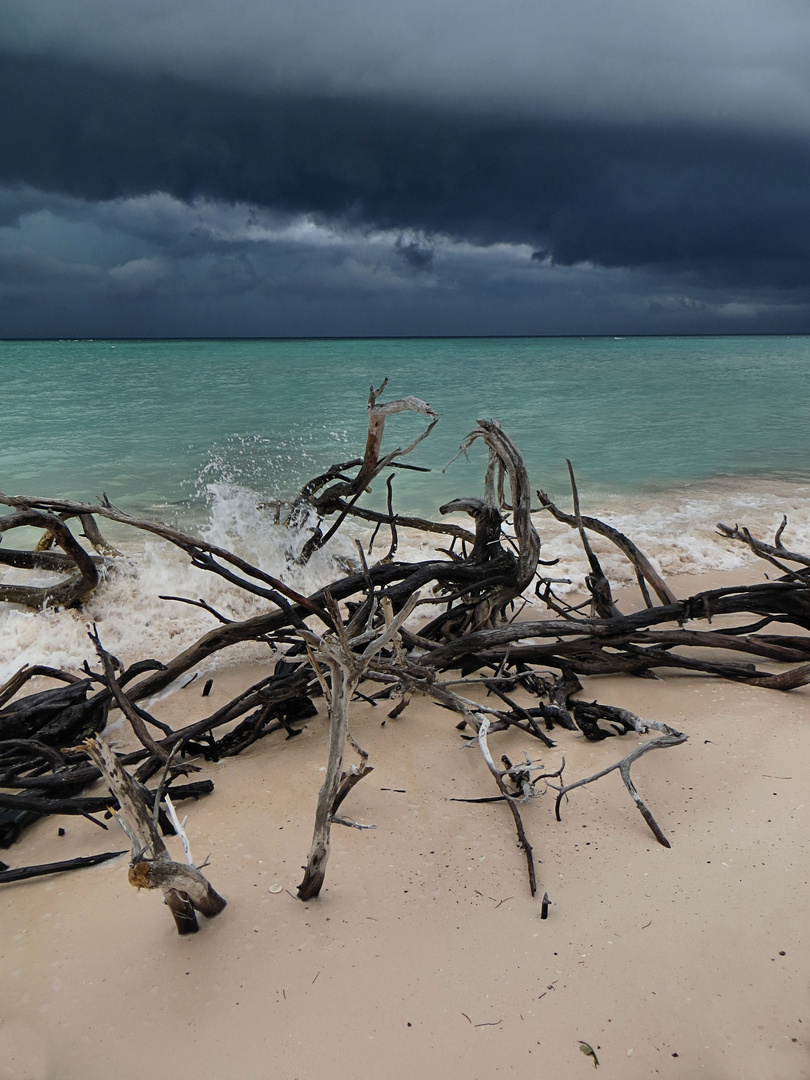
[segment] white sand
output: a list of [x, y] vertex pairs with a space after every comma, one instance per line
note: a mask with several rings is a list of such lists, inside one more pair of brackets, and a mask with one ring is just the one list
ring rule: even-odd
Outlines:
[[[687, 730], [688, 744], [644, 756], [632, 773], [673, 847], [657, 845], [616, 774], [572, 794], [561, 824], [554, 821], [552, 792], [525, 808], [524, 819], [539, 860], [540, 889], [554, 901], [547, 921], [541, 921], [539, 898], [532, 901], [509, 813], [503, 804], [468, 805], [448, 798], [491, 795], [495, 788], [477, 750], [463, 750], [452, 714], [416, 700], [398, 721], [386, 721], [383, 708], [356, 707], [351, 728], [376, 767], [344, 803], [344, 813], [378, 828], [365, 832], [335, 827], [325, 892], [305, 905], [292, 897], [309, 847], [315, 801], [326, 757], [326, 723], [314, 718], [296, 740], [273, 735], [223, 765], [205, 765], [217, 789], [198, 803], [181, 803], [197, 861], [212, 853], [208, 875], [230, 906], [192, 938], [180, 938], [160, 897], [128, 886], [125, 859], [71, 874], [0, 886], [0, 1078], [12, 1080], [99, 1080], [202, 1075], [211, 1080], [411, 1078], [588, 1077], [593, 1065], [579, 1050], [580, 1039], [596, 1048], [604, 1078], [693, 1077], [807, 1080], [810, 1039], [808, 988], [808, 763], [810, 759], [810, 687], [786, 694], [669, 672], [660, 680], [590, 679], [584, 693]], [[101, 831], [80, 818], [42, 821], [2, 857], [13, 866], [127, 846], [122, 833]], [[594, 744], [559, 730], [556, 750], [541, 755], [554, 768], [564, 752], [569, 782], [627, 754], [637, 736]], [[203, 704], [197, 684], [161, 703], [159, 715], [178, 724], [205, 715], [255, 672], [218, 673], [211, 698]], [[528, 739], [492, 736], [495, 753], [539, 750]], [[680, 594], [706, 584], [692, 580]]]

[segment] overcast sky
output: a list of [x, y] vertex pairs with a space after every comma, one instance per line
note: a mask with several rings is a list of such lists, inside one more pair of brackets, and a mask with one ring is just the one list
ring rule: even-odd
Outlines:
[[128, 0], [2, 0], [0, 18], [0, 336], [115, 336], [810, 332], [810, 7], [805, 0], [678, 0], [396, 0]]

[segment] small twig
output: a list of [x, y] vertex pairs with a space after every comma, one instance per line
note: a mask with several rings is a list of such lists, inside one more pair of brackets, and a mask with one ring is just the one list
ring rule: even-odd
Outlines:
[[524, 850], [526, 858], [531, 893], [534, 897], [537, 892], [536, 874], [533, 856], [533, 850], [526, 836], [522, 821], [515, 800], [511, 796], [503, 781], [501, 772], [495, 765], [488, 747], [486, 739], [490, 726], [490, 721], [488, 717], [479, 712], [478, 716], [473, 716], [473, 721], [478, 721], [478, 743], [483, 757], [501, 792], [505, 797], [514, 819], [520, 845]]
[[192, 606], [198, 607], [212, 615], [222, 624], [227, 625], [232, 624], [234, 620], [230, 619], [223, 615], [203, 600], [201, 599], [195, 601], [189, 598], [178, 596], [160, 594], [158, 599], [182, 603]]
[[188, 838], [185, 829], [185, 825], [187, 818], [181, 823], [178, 818], [176, 811], [170, 796], [166, 793], [164, 800], [168, 814], [176, 833], [180, 838], [186, 858], [187, 864], [192, 867], [195, 865], [192, 855]]
[[360, 830], [372, 830], [378, 827], [374, 824], [363, 824], [355, 822], [350, 819], [329, 814], [329, 819], [331, 823], [345, 826]]

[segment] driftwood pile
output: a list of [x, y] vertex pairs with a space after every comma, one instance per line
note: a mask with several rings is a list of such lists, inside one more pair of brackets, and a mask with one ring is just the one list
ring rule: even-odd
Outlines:
[[[616, 769], [660, 844], [670, 844], [631, 780], [630, 767], [643, 753], [684, 743], [688, 735], [621, 709], [581, 698], [580, 675], [619, 673], [654, 679], [656, 670], [678, 668], [785, 691], [810, 683], [810, 558], [783, 547], [784, 522], [771, 545], [756, 539], [744, 528], [718, 525], [722, 535], [745, 544], [780, 571], [776, 580], [703, 592], [678, 600], [634, 542], [597, 519], [582, 514], [572, 469], [573, 513], [565, 513], [540, 490], [535, 510], [526, 468], [518, 449], [496, 422], [480, 420], [463, 443], [462, 453], [479, 439], [489, 449], [483, 496], [458, 498], [440, 508], [441, 514], [468, 514], [472, 527], [401, 516], [393, 510], [393, 469], [414, 468], [400, 460], [428, 435], [439, 417], [417, 397], [381, 403], [384, 385], [369, 395], [369, 436], [363, 457], [337, 464], [309, 482], [289, 504], [271, 504], [277, 522], [308, 538], [294, 557], [303, 563], [351, 517], [363, 520], [391, 534], [387, 555], [372, 563], [358, 542], [359, 569], [307, 597], [230, 551], [155, 522], [135, 518], [111, 505], [0, 495], [10, 512], [0, 518], [0, 537], [21, 525], [43, 530], [36, 551], [0, 548], [0, 564], [64, 574], [53, 586], [0, 585], [0, 600], [32, 607], [80, 606], [115, 568], [117, 553], [102, 537], [96, 519], [111, 520], [162, 538], [186, 552], [194, 565], [229, 581], [267, 602], [262, 614], [234, 622], [199, 599], [164, 598], [205, 608], [219, 624], [166, 664], [148, 658], [125, 668], [106, 651], [95, 628], [90, 633], [99, 663], [81, 674], [41, 667], [23, 668], [0, 691], [0, 846], [9, 847], [30, 823], [46, 815], [115, 813], [131, 842], [130, 882], [163, 891], [181, 933], [197, 930], [196, 912], [215, 916], [226, 904], [195, 866], [172, 802], [212, 791], [212, 781], [176, 783], [203, 761], [233, 756], [276, 731], [292, 738], [325, 697], [330, 726], [328, 767], [316, 810], [313, 841], [298, 894], [302, 900], [317, 896], [324, 882], [332, 823], [354, 824], [337, 813], [351, 790], [370, 770], [365, 753], [348, 733], [354, 695], [392, 700], [391, 716], [400, 716], [414, 695], [426, 695], [459, 715], [459, 727], [480, 749], [499, 793], [512, 813], [533, 896], [538, 890], [533, 852], [520, 815], [521, 805], [549, 787], [557, 791], [556, 815], [568, 793]], [[242, 641], [264, 641], [275, 653], [273, 671], [216, 712], [174, 731], [141, 705], [212, 655]], [[548, 748], [557, 729], [581, 733], [589, 740], [653, 731], [656, 735], [595, 776], [565, 782], [564, 767], [549, 775], [532, 759], [496, 764], [488, 740], [511, 726]], [[578, 531], [589, 564], [587, 601], [574, 606], [556, 592], [534, 523], [546, 513]], [[631, 561], [645, 606], [630, 613], [620, 611], [588, 535], [605, 536]], [[398, 529], [408, 526], [444, 536], [447, 546], [426, 562], [397, 561]], [[425, 415], [429, 424], [412, 444], [382, 455], [385, 419], [405, 410]], [[113, 706], [125, 714], [142, 748], [118, 758], [100, 737]], [[122, 852], [111, 852], [63, 863], [0, 872], [2, 882], [94, 863]], [[385, 472], [388, 495], [387, 513], [361, 507], [360, 498]], [[185, 865], [170, 860], [160, 832], [180, 832], [188, 858]], [[29, 679], [45, 675], [60, 685], [21, 696]], [[112, 796], [84, 797], [80, 792], [103, 776]], [[542, 611], [543, 618], [523, 619], [527, 597]], [[359, 765], [343, 764], [347, 742], [358, 752]], [[755, 667], [751, 657], [780, 664], [776, 672]], [[70, 530], [77, 519], [92, 554]], [[718, 616], [734, 616], [734, 624], [712, 629]], [[766, 633], [781, 623], [790, 630]]]

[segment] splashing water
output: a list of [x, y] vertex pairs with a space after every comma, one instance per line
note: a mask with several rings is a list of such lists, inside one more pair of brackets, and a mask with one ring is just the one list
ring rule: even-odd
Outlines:
[[[93, 501], [104, 491], [125, 510], [199, 532], [306, 593], [344, 574], [345, 559], [355, 559], [354, 534], [367, 540], [368, 532], [348, 524], [302, 569], [291, 557], [307, 536], [273, 525], [272, 499], [289, 499], [304, 482], [333, 463], [361, 455], [365, 440], [367, 387], [393, 372], [390, 397], [414, 392], [438, 408], [443, 419], [409, 460], [432, 473], [397, 472], [394, 489], [396, 509], [436, 519], [438, 504], [455, 497], [480, 494], [486, 455], [477, 447], [443, 471], [477, 417], [497, 417], [523, 451], [533, 485], [542, 485], [562, 508], [571, 508], [564, 461], [569, 456], [577, 468], [583, 512], [606, 520], [631, 537], [667, 576], [737, 568], [754, 560], [745, 549], [716, 535], [716, 522], [747, 524], [755, 534], [769, 539], [787, 512], [786, 545], [809, 550], [810, 386], [805, 378], [810, 338], [671, 339], [541, 339], [394, 341], [1, 342], [0, 364], [5, 410], [0, 439], [0, 489]], [[268, 603], [190, 566], [187, 556], [167, 544], [105, 524], [104, 531], [125, 553], [82, 611], [36, 613], [0, 603], [0, 682], [24, 663], [74, 667], [94, 657], [85, 626], [96, 620], [104, 644], [126, 662], [149, 656], [165, 661], [217, 624], [204, 610], [159, 599], [160, 594], [202, 598], [230, 619], [266, 611]], [[576, 533], [539, 513], [544, 559], [561, 558], [548, 573], [582, 583], [586, 568]], [[610, 579], [618, 584], [632, 579], [629, 564], [605, 540], [592, 540]], [[402, 533], [397, 558], [423, 559], [445, 543], [442, 539]], [[402, 416], [386, 430], [386, 450], [411, 441], [422, 418]], [[243, 645], [217, 657], [212, 664], [266, 655], [263, 646]], [[50, 576], [3, 570], [3, 580], [46, 583]], [[377, 482], [370, 504], [383, 509], [386, 484]], [[51, 388], [48, 411], [41, 409], [41, 385]]]

